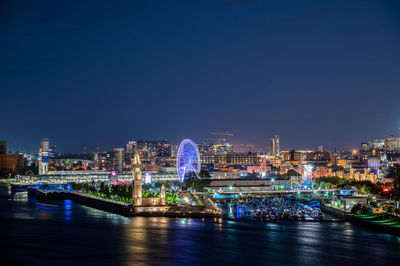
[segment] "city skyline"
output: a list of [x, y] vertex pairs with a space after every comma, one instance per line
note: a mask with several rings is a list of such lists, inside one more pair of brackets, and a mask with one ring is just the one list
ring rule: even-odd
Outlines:
[[229, 130], [235, 133], [235, 143], [254, 143], [257, 147], [267, 149], [270, 135], [280, 135], [283, 147], [310, 149], [322, 145], [330, 149], [347, 150], [359, 147], [359, 143], [369, 139], [398, 134], [400, 108], [396, 102], [400, 96], [398, 71], [400, 38], [397, 30], [400, 22], [398, 14], [399, 2], [392, 1], [341, 1], [307, 2], [299, 6], [293, 1], [227, 1], [185, 2], [172, 9], [172, 3], [128, 3], [116, 2], [112, 8], [90, 3], [53, 3], [30, 5], [23, 1], [2, 3], [8, 10], [0, 22], [1, 50], [0, 83], [3, 101], [1, 139], [7, 140], [10, 149], [32, 152], [37, 150], [37, 140], [43, 137], [50, 138], [64, 151], [79, 151], [85, 146], [89, 148], [99, 146], [104, 150], [119, 146], [132, 139], [166, 139], [176, 144], [186, 137], [195, 138], [208, 137], [208, 132]]
[[[121, 144], [117, 145], [101, 146], [83, 146], [76, 150], [69, 150], [64, 147], [57, 146], [57, 144], [50, 138], [42, 137], [41, 140], [46, 139], [51, 141], [56, 153], [70, 153], [93, 152], [104, 152], [122, 148], [127, 152], [127, 145], [133, 141], [168, 141], [172, 145], [178, 145], [180, 142], [175, 143], [170, 141], [166, 138], [162, 138], [158, 140], [154, 139], [130, 139]], [[375, 137], [368, 140], [359, 141], [359, 144], [352, 147], [342, 149], [342, 150], [335, 147], [326, 146], [322, 143], [314, 147], [305, 147], [297, 144], [295, 147], [291, 147], [284, 143], [281, 147], [282, 150], [312, 150], [319, 151], [320, 149], [331, 152], [335, 151], [346, 152], [351, 152], [354, 150], [363, 149], [362, 145], [375, 140], [379, 140], [384, 141], [385, 138], [392, 137], [400, 138], [400, 135], [392, 134], [383, 137]], [[272, 135], [270, 139], [268, 139], [263, 147], [252, 145], [254, 144], [247, 140], [247, 144], [239, 143], [227, 140], [226, 142], [234, 146], [232, 150], [240, 152], [246, 151], [259, 152], [264, 152], [274, 154], [277, 152], [271, 152], [271, 145], [274, 145], [272, 141], [275, 137], [278, 137], [278, 151], [279, 149], [279, 135]], [[11, 145], [5, 140], [0, 140], [7, 142], [7, 152], [37, 153], [38, 146], [33, 148], [33, 151], [29, 151], [24, 149], [12, 149], [13, 145]], [[218, 137], [213, 141], [205, 140], [213, 138], [193, 138], [198, 145], [215, 144], [219, 144]]]

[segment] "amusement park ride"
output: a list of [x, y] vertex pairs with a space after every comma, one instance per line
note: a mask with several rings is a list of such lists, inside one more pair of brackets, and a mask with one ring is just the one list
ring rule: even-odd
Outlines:
[[201, 164], [199, 151], [196, 145], [191, 139], [186, 139], [182, 141], [179, 147], [177, 155], [177, 172], [180, 182], [183, 182], [186, 177], [191, 173], [199, 174], [201, 168]]

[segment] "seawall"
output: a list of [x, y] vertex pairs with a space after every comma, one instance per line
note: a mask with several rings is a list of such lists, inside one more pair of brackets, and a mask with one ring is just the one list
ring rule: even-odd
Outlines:
[[323, 205], [321, 205], [321, 209], [325, 212], [331, 214], [331, 215], [346, 220], [344, 221], [352, 222], [372, 230], [395, 235], [400, 235], [400, 227], [395, 227], [381, 223], [375, 223], [359, 217], [355, 216], [352, 214], [345, 213], [344, 211], [331, 207]]

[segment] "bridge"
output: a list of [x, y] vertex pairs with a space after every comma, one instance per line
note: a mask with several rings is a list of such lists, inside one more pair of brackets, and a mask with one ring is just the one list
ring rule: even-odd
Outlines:
[[249, 191], [239, 191], [231, 190], [233, 191], [214, 192], [213, 197], [216, 198], [235, 198], [240, 196], [241, 197], [255, 197], [259, 196], [276, 195], [283, 195], [288, 194], [286, 195], [297, 194], [306, 194], [310, 195], [315, 193], [334, 192], [337, 190], [335, 189], [311, 189], [307, 190], [303, 189], [292, 189], [288, 190], [271, 190]]

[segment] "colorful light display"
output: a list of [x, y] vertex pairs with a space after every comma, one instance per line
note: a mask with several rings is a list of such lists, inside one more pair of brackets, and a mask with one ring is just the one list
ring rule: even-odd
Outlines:
[[111, 171], [109, 178], [110, 178], [110, 182], [111, 184], [115, 184], [118, 180], [117, 174], [116, 171]]
[[304, 165], [303, 168], [303, 178], [304, 180], [302, 188], [305, 189], [311, 189], [313, 188], [312, 181], [312, 169], [313, 169], [312, 165]]

